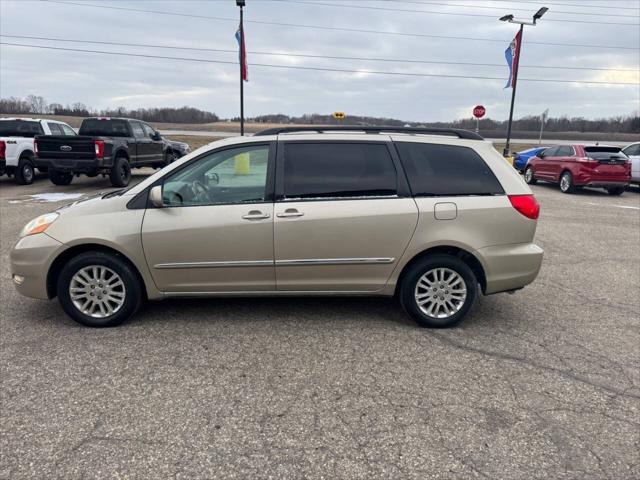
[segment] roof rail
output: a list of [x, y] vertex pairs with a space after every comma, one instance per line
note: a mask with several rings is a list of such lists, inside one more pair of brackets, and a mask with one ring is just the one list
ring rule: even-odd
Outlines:
[[349, 132], [380, 133], [396, 133], [437, 135], [454, 136], [461, 139], [484, 140], [484, 138], [478, 134], [469, 130], [450, 128], [433, 128], [411, 127], [381, 126], [365, 126], [350, 125], [346, 126], [311, 126], [289, 127], [279, 127], [262, 130], [254, 134], [254, 136], [259, 136], [276, 135], [285, 133], [308, 132], [324, 133], [325, 132], [340, 132], [344, 131]]

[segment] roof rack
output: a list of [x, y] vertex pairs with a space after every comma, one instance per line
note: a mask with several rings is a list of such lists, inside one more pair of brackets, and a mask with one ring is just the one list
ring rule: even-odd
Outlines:
[[368, 134], [381, 133], [396, 133], [437, 135], [454, 136], [461, 139], [484, 140], [484, 138], [478, 134], [469, 130], [450, 128], [432, 128], [410, 127], [382, 126], [364, 126], [350, 125], [348, 126], [311, 126], [289, 127], [279, 127], [262, 130], [254, 134], [254, 136], [259, 136], [276, 135], [285, 133], [308, 132], [316, 132], [316, 133], [349, 131], [358, 132], [363, 132]]

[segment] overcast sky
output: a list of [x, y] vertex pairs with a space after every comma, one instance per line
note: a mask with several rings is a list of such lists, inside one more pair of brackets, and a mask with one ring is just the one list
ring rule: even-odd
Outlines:
[[[525, 27], [515, 117], [539, 113], [548, 107], [552, 116], [568, 115], [594, 118], [635, 113], [640, 109], [640, 0], [553, 0], [549, 2], [461, 0], [433, 1], [314, 0], [318, 6], [303, 1], [246, 0], [245, 27], [249, 65], [249, 82], [245, 84], [246, 116], [270, 113], [302, 114], [341, 111], [351, 114], [392, 117], [406, 120], [443, 121], [470, 116], [473, 105], [484, 104], [490, 118], [506, 119], [512, 90], [503, 88], [508, 76], [504, 53], [518, 26], [498, 21], [503, 14], [514, 13], [517, 18], [529, 18], [542, 5], [550, 9], [536, 27]], [[220, 64], [39, 49], [2, 45], [0, 49], [0, 95], [23, 97], [31, 93], [44, 96], [49, 102], [69, 103], [82, 102], [95, 108], [124, 107], [194, 106], [227, 117], [238, 115], [238, 64]], [[237, 9], [234, 0], [120, 0], [108, 1], [68, 0], [76, 4], [25, 0], [0, 0], [1, 42], [236, 62], [237, 53], [182, 50], [12, 38], [6, 35], [40, 36], [61, 39], [236, 50]], [[272, 52], [390, 59], [485, 63], [499, 66], [449, 65], [260, 55], [252, 52]], [[468, 37], [476, 40], [353, 32], [308, 28], [312, 25], [411, 34]], [[254, 63], [356, 70], [361, 73], [315, 71], [260, 67]], [[628, 86], [523, 81], [528, 78], [634, 83]], [[366, 73], [362, 70], [464, 76], [459, 78], [381, 75]], [[186, 17], [103, 8], [99, 6], [181, 13]], [[579, 70], [547, 69], [540, 66], [579, 67], [622, 70]], [[265, 25], [253, 21], [301, 24], [308, 27]], [[568, 46], [564, 44], [598, 45], [602, 47]], [[495, 80], [467, 78], [471, 76], [499, 78]], [[383, 9], [352, 8], [348, 5]]]

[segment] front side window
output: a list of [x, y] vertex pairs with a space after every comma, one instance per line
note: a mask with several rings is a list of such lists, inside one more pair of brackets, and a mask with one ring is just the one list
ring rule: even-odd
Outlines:
[[59, 125], [54, 123], [48, 122], [47, 124], [52, 135], [63, 135], [63, 132]]
[[134, 137], [138, 139], [142, 139], [146, 137], [145, 132], [141, 123], [137, 122], [130, 122]]
[[491, 170], [481, 157], [472, 148], [449, 145], [420, 143], [398, 142], [396, 144], [403, 165], [406, 171], [412, 192], [415, 196], [485, 195], [504, 194], [503, 189]]
[[75, 136], [76, 134], [76, 132], [69, 126], [65, 124], [59, 124], [59, 125], [62, 130], [64, 135], [69, 136]]
[[631, 145], [622, 150], [622, 152], [626, 154], [628, 156], [635, 156], [640, 155], [640, 144], [634, 144], [636, 145]]
[[269, 145], [256, 145], [230, 149], [213, 153], [200, 158], [179, 171], [168, 176], [165, 180], [163, 186], [163, 201], [166, 206], [188, 206], [247, 203], [256, 203], [266, 201], [266, 184], [269, 150]]
[[392, 196], [397, 194], [397, 175], [392, 159], [385, 144], [367, 143], [326, 143], [286, 143], [284, 147], [284, 199], [296, 199], [347, 198], [369, 196]]
[[148, 125], [146, 124], [142, 124], [142, 126], [144, 130], [145, 135], [149, 138], [151, 138], [155, 135], [155, 131]]

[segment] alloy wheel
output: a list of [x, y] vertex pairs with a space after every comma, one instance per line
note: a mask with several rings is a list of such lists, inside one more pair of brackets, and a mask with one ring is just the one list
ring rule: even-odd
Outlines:
[[123, 306], [126, 295], [126, 291], [124, 283], [119, 275], [111, 269], [101, 265], [91, 265], [81, 269], [73, 275], [69, 285], [69, 291], [70, 297], [75, 307], [84, 314], [94, 318], [104, 318], [113, 315]]
[[419, 280], [416, 285], [414, 293], [415, 300], [420, 310], [427, 316], [440, 319], [446, 319], [456, 314], [463, 306], [467, 297], [466, 285], [461, 275], [452, 269], [446, 268], [435, 268], [426, 272]]

